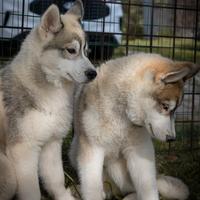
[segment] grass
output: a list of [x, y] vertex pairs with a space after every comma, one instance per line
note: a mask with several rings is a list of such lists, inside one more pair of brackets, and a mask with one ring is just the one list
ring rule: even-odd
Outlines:
[[200, 176], [200, 155], [199, 151], [195, 152], [191, 152], [187, 151], [188, 152], [171, 152], [170, 154], [166, 154], [166, 153], [162, 154], [158, 153], [156, 157], [157, 160], [157, 164], [158, 172], [162, 174], [173, 176], [177, 177], [183, 180], [189, 187], [190, 192], [190, 196], [189, 199], [192, 200], [200, 200], [200, 182], [199, 184]]
[[[180, 39], [176, 38], [174, 41], [173, 38], [157, 38], [152, 40], [152, 52], [161, 54], [166, 57], [172, 57], [173, 53], [173, 46], [175, 46], [174, 53], [174, 59], [179, 60], [195, 61], [194, 60], [195, 54], [195, 44], [194, 40], [190, 39]], [[151, 42], [149, 38], [145, 39], [140, 39], [136, 38], [138, 39], [133, 39], [128, 41], [129, 48], [129, 54], [132, 53], [140, 51], [145, 52], [150, 52], [150, 50]], [[123, 39], [122, 42], [121, 46], [115, 49], [114, 57], [118, 57], [121, 56], [126, 55], [126, 46], [127, 44], [125, 39]], [[196, 46], [196, 51], [197, 49], [196, 56], [196, 61], [199, 62], [200, 60], [200, 41], [197, 41]]]

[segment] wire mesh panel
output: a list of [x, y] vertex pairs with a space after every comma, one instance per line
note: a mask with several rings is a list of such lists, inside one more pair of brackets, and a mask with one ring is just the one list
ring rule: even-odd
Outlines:
[[[90, 50], [90, 59], [96, 62], [101, 62], [111, 58], [130, 54], [140, 51], [158, 53], [177, 60], [184, 60], [196, 62], [200, 62], [200, 49], [199, 8], [200, 6], [198, 0], [122, 0], [124, 1], [117, 0], [113, 1], [105, 0], [84, 0], [85, 16], [83, 20], [83, 27], [87, 33]], [[50, 0], [2, 0], [0, 4], [0, 52], [1, 60], [7, 59], [13, 57], [19, 50], [21, 43], [26, 36], [30, 29], [38, 24], [42, 15], [49, 5], [56, 3], [59, 7], [61, 13], [65, 13], [72, 4], [74, 0], [64, 0], [60, 1]], [[186, 86], [184, 102], [177, 112], [177, 126], [182, 127], [180, 132], [180, 138], [188, 139], [189, 147], [198, 146], [198, 137], [200, 118], [200, 79], [198, 75], [195, 79], [190, 81]]]

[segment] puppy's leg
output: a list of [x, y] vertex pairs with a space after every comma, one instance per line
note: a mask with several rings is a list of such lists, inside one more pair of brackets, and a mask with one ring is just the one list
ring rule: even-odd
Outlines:
[[84, 200], [103, 200], [104, 198], [103, 185], [103, 178], [102, 176], [103, 172], [104, 152], [102, 148], [96, 147], [92, 147], [87, 144], [84, 150], [80, 149], [78, 157], [78, 169], [79, 175], [81, 182], [81, 188], [82, 196]]
[[72, 200], [74, 199], [71, 194], [69, 190], [66, 190], [65, 186], [64, 173], [62, 162], [61, 151], [62, 140], [56, 140], [50, 142], [45, 145], [41, 152], [40, 158], [39, 161], [39, 173], [44, 183], [44, 185], [49, 194], [52, 195], [55, 200]]
[[15, 195], [16, 189], [17, 186], [15, 173], [14, 168], [12, 164], [8, 158], [2, 153], [0, 153], [0, 199], [3, 200], [9, 200]]
[[130, 174], [129, 176], [128, 172], [125, 159], [116, 159], [118, 160], [113, 160], [108, 162], [106, 165], [106, 169], [110, 177], [114, 182], [123, 194], [126, 194], [134, 191], [134, 188], [132, 183], [130, 179]]
[[150, 139], [146, 139], [146, 140], [134, 146], [127, 147], [125, 151], [124, 152], [125, 157], [127, 160], [127, 165], [132, 181], [134, 184], [136, 191], [138, 200], [157, 200], [159, 199], [158, 194], [156, 176], [155, 164], [154, 151], [152, 143]]
[[40, 148], [29, 143], [17, 143], [10, 147], [9, 149], [10, 157], [12, 157], [12, 161], [15, 169], [17, 180], [18, 187], [17, 188], [17, 193], [18, 199], [23, 200], [38, 200], [41, 198], [40, 193], [38, 177], [38, 164], [39, 154]]

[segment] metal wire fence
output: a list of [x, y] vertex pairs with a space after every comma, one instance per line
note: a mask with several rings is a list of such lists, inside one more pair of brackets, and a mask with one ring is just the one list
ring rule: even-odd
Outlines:
[[[158, 53], [176, 60], [185, 60], [195, 62], [200, 62], [200, 14], [200, 3], [196, 0], [83, 0], [85, 11], [85, 16], [83, 20], [83, 27], [87, 33], [90, 50], [90, 57], [94, 62], [99, 63], [108, 59], [130, 54], [141, 51]], [[48, 6], [53, 3], [57, 4], [62, 13], [66, 12], [74, 0], [1, 0], [0, 5], [0, 58], [2, 66], [8, 59], [13, 57], [19, 50], [21, 43], [32, 27], [39, 23], [41, 16]], [[186, 85], [185, 90], [185, 96], [182, 106], [178, 109], [177, 116], [177, 142], [167, 145], [159, 146], [160, 150], [169, 150], [173, 148], [180, 150], [190, 149], [191, 150], [199, 149], [200, 121], [200, 76], [198, 76]]]

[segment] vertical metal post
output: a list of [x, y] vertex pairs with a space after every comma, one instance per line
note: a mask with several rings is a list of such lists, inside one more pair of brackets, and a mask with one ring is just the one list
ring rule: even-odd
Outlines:
[[150, 18], [152, 11], [152, 6], [148, 6], [145, 4], [152, 5], [152, 0], [143, 0], [143, 17], [144, 25], [143, 29], [145, 37], [145, 38], [149, 39], [150, 38], [150, 34], [151, 30], [150, 31], [151, 23], [151, 16]]
[[[101, 61], [105, 60], [104, 59], [104, 52], [105, 44], [104, 46], [105, 38], [105, 17], [103, 17], [103, 31], [102, 29], [103, 33], [101, 37]], [[105, 7], [106, 1], [107, 0], [103, 0], [104, 4]]]
[[[192, 151], [193, 147], [194, 131], [194, 118], [195, 96], [195, 78], [193, 78], [192, 83], [192, 105], [191, 118], [190, 137], [190, 148]], [[194, 52], [194, 62], [196, 62], [197, 50], [197, 42], [198, 26], [198, 16], [199, 18], [198, 14], [199, 12], [198, 8], [199, 6], [199, 2], [200, 1], [196, 0], [196, 18], [195, 23], [196, 21], [195, 26], [195, 35]]]
[[[174, 16], [173, 31], [173, 48], [172, 55], [172, 59], [174, 59], [175, 55], [175, 49], [176, 43], [175, 45], [176, 39], [176, 28], [177, 14], [177, 0], [175, 0], [174, 3]], [[169, 140], [168, 153], [171, 151], [171, 143]]]
[[21, 33], [23, 33], [24, 29], [24, 20], [25, 12], [24, 14], [25, 10], [25, 0], [23, 0], [22, 7], [22, 20], [21, 29]]
[[151, 22], [150, 37], [150, 51], [152, 54], [153, 48], [153, 35], [154, 21], [154, 0], [152, 0], [151, 16]]
[[130, 19], [131, 5], [131, 0], [129, 0], [128, 3], [128, 10], [127, 21], [127, 25], [126, 40], [126, 55], [128, 55], [129, 49], [128, 44], [129, 46], [129, 36], [130, 32], [129, 34], [130, 30]]
[[175, 49], [176, 43], [175, 45], [176, 39], [176, 28], [177, 14], [177, 0], [175, 0], [174, 3], [174, 17], [173, 32], [173, 44], [172, 59], [176, 58], [175, 57]]

